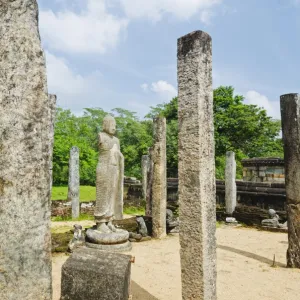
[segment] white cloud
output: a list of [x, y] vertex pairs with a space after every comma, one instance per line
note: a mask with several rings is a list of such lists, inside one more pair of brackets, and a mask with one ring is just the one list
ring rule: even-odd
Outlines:
[[86, 76], [81, 75], [70, 67], [68, 63], [65, 59], [58, 57], [47, 51], [46, 52], [47, 74], [48, 88], [49, 92], [58, 95], [58, 105], [64, 108], [72, 108], [73, 111], [81, 111], [82, 107], [98, 106], [92, 103], [96, 99], [92, 96], [103, 93], [100, 83], [103, 78], [102, 74], [98, 70]]
[[[158, 21], [162, 18], [165, 13], [169, 13], [182, 20], [186, 20], [196, 15], [200, 15], [200, 19], [205, 23], [209, 19], [208, 14], [209, 16], [208, 10], [214, 6], [221, 3], [224, 0], [144, 0], [146, 1], [138, 0], [120, 0], [122, 6], [126, 14], [130, 18], [147, 18], [153, 21]], [[204, 11], [204, 15], [202, 15]]]
[[161, 95], [165, 95], [169, 97], [174, 97], [177, 95], [177, 91], [175, 87], [167, 82], [162, 80], [159, 80], [159, 81], [152, 83], [151, 88], [152, 91]]
[[204, 24], [209, 25], [211, 24], [211, 20], [214, 15], [214, 13], [212, 11], [208, 10], [203, 10], [200, 14], [200, 19]]
[[50, 10], [40, 12], [40, 28], [42, 36], [48, 48], [58, 50], [67, 53], [105, 53], [108, 49], [112, 49], [116, 46], [120, 39], [124, 30], [126, 30], [128, 23], [127, 19], [118, 17], [108, 13], [105, 4], [105, 0], [87, 0], [86, 7], [79, 13], [67, 10], [56, 13]]
[[143, 83], [140, 87], [142, 88], [144, 92], [147, 92], [148, 90], [148, 84], [147, 83]]
[[280, 106], [279, 101], [270, 101], [266, 96], [259, 93], [253, 90], [246, 92], [245, 101], [246, 104], [251, 104], [256, 105], [263, 108], [267, 111], [268, 115], [274, 118], [279, 119], [280, 119]]
[[82, 92], [86, 83], [84, 78], [80, 75], [71, 70], [66, 61], [62, 58], [57, 57], [50, 53], [51, 52], [46, 51], [47, 73], [48, 85], [50, 92], [54, 91], [56, 93], [75, 94]]

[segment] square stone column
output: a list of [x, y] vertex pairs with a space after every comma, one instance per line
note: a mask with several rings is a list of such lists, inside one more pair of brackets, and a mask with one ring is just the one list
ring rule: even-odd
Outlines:
[[226, 154], [226, 159], [225, 180], [225, 193], [226, 213], [231, 215], [234, 211], [237, 203], [237, 198], [236, 177], [236, 168], [235, 153], [232, 151], [228, 151]]
[[154, 120], [153, 124], [154, 126], [154, 141], [153, 150], [151, 153], [151, 158], [153, 162], [153, 171], [152, 194], [152, 234], [154, 238], [162, 238], [166, 236], [166, 215], [167, 189], [166, 166], [166, 119], [159, 117]]
[[69, 166], [69, 170], [68, 191], [68, 201], [71, 201], [72, 211], [72, 218], [74, 219], [79, 218], [80, 212], [80, 184], [79, 163], [79, 148], [74, 146], [70, 149]]
[[287, 266], [293, 268], [300, 268], [300, 149], [300, 94], [288, 94], [280, 96], [281, 114], [284, 149], [286, 195], [288, 222], [288, 239], [287, 262]]
[[48, 95], [45, 60], [41, 45], [38, 27], [38, 6], [36, 0], [16, 0], [12, 1], [1, 1], [0, 8], [0, 29], [1, 35], [0, 44], [0, 209], [1, 228], [0, 233], [0, 300], [52, 300], [51, 259], [51, 240], [50, 227], [51, 205], [50, 197], [51, 193], [51, 167], [53, 140], [53, 124], [55, 104], [55, 96]]
[[178, 41], [178, 104], [179, 126], [179, 191], [180, 247], [182, 282], [182, 300], [189, 300], [193, 299], [202, 300], [216, 300], [216, 243], [215, 239], [216, 221], [216, 206], [214, 146], [213, 103], [212, 74], [212, 45], [211, 38], [206, 32], [196, 31], [182, 37]]

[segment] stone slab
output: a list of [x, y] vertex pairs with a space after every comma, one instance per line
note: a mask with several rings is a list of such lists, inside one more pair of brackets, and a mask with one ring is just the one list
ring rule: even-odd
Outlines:
[[61, 291], [61, 300], [117, 300], [128, 300], [130, 293], [131, 260], [131, 256], [120, 254], [103, 252], [95, 249], [85, 248], [81, 248], [74, 251], [70, 258], [65, 263], [62, 268]]

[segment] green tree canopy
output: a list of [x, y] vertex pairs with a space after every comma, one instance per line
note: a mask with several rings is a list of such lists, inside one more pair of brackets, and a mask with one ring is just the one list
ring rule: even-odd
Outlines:
[[[224, 178], [225, 157], [226, 151], [235, 151], [238, 165], [238, 176], [242, 175], [240, 159], [251, 157], [283, 156], [283, 148], [281, 139], [279, 137], [281, 126], [279, 120], [275, 120], [268, 116], [266, 110], [255, 105], [248, 105], [244, 103], [244, 97], [240, 95], [234, 95], [234, 88], [230, 86], [226, 87], [222, 86], [214, 90], [213, 97], [214, 103], [213, 107], [214, 113], [215, 145], [216, 167], [216, 174], [217, 178]], [[177, 168], [178, 159], [177, 154], [178, 124], [177, 120], [178, 102], [178, 98], [173, 98], [169, 103], [161, 104], [155, 107], [152, 107], [150, 112], [146, 117], [151, 118], [158, 114], [166, 117], [168, 129], [167, 142], [167, 148], [168, 168], [173, 169]]]

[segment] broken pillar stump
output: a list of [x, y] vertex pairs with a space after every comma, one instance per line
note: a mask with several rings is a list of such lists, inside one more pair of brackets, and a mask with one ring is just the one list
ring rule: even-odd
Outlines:
[[122, 254], [110, 253], [88, 248], [78, 248], [65, 263], [62, 268], [61, 291], [61, 300], [112, 300], [116, 299], [121, 300], [128, 300], [130, 293], [131, 258], [131, 256]]

